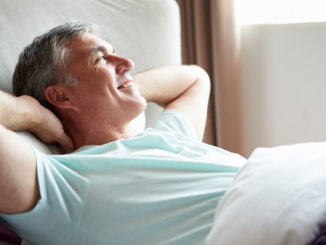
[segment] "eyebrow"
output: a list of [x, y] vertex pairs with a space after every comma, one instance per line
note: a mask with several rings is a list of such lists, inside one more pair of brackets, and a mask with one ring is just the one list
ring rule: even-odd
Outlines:
[[[108, 50], [105, 46], [101, 45], [99, 46], [95, 46], [97, 47], [92, 48], [90, 52], [91, 56], [98, 53], [99, 52], [104, 52]], [[113, 46], [112, 48], [112, 52], [114, 55], [115, 51], [115, 49]]]

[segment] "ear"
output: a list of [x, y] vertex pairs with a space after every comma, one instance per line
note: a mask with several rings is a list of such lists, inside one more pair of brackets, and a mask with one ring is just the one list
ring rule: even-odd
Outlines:
[[77, 110], [76, 106], [74, 105], [70, 95], [69, 90], [67, 86], [62, 84], [54, 84], [56, 85], [51, 85], [46, 88], [44, 92], [45, 97], [48, 103], [49, 103], [53, 106], [58, 109], [70, 109]]

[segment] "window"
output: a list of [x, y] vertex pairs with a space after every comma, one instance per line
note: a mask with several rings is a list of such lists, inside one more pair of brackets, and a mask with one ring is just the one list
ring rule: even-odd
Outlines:
[[326, 0], [235, 0], [235, 13], [238, 25], [242, 25], [274, 23], [282, 23], [315, 22], [321, 22], [326, 21], [326, 16], [325, 12], [326, 6]]

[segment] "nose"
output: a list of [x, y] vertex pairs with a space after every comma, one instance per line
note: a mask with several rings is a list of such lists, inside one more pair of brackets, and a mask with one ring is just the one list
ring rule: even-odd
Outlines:
[[115, 66], [117, 75], [118, 74], [120, 74], [131, 71], [134, 67], [134, 63], [133, 61], [129, 59], [124, 57], [114, 55], [115, 62]]

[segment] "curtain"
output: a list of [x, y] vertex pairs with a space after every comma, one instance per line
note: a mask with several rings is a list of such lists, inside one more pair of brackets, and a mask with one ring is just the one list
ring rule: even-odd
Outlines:
[[233, 10], [233, 0], [176, 0], [179, 4], [180, 10], [182, 30], [182, 58], [184, 64], [196, 64], [201, 66], [207, 71], [211, 78], [212, 88], [208, 110], [208, 116], [204, 139], [204, 142], [219, 146], [225, 149], [242, 154], [242, 129], [241, 90], [240, 71], [239, 48]]

